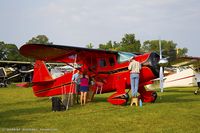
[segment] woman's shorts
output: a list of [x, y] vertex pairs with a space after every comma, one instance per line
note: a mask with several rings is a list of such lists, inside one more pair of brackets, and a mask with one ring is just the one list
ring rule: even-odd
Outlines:
[[88, 86], [80, 86], [80, 92], [88, 92]]

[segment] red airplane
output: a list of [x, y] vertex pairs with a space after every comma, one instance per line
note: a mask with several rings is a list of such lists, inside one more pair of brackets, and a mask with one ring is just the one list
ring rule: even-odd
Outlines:
[[81, 70], [86, 71], [88, 75], [94, 79], [98, 82], [103, 82], [102, 94], [103, 93], [117, 91], [107, 99], [111, 104], [120, 105], [127, 103], [129, 97], [126, 91], [126, 88], [130, 88], [130, 73], [128, 69], [129, 59], [134, 57], [138, 61], [142, 64], [139, 82], [139, 87], [138, 91], [143, 102], [154, 102], [157, 97], [157, 93], [154, 91], [147, 91], [144, 86], [151, 83], [152, 79], [159, 78], [159, 62], [160, 58], [158, 54], [154, 52], [141, 54], [137, 54], [125, 52], [111, 51], [105, 50], [84, 48], [78, 47], [67, 46], [55, 45], [33, 44], [24, 44], [20, 49], [20, 53], [24, 56], [36, 59], [34, 67], [34, 74], [32, 80], [33, 86], [32, 86], [34, 94], [39, 97], [45, 97], [57, 95], [66, 94], [74, 92], [71, 86], [73, 84], [71, 80], [73, 72], [67, 73], [57, 78], [52, 78], [52, 76], [45, 65], [44, 61], [62, 62], [67, 64], [76, 62], [77, 64], [81, 65]]

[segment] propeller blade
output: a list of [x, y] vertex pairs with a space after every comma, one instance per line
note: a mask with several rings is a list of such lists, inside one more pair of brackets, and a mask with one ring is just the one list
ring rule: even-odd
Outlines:
[[[161, 47], [161, 40], [159, 40], [160, 60], [159, 63], [161, 65], [160, 67], [160, 73], [159, 73], [159, 77], [160, 77], [160, 88], [162, 93], [163, 92], [163, 67], [162, 66], [163, 64], [166, 64], [168, 62], [165, 59], [162, 58], [162, 47]], [[161, 65], [162, 64], [162, 65]]]
[[160, 87], [162, 93], [163, 91], [163, 78], [164, 76], [163, 71], [163, 67], [161, 65], [160, 70], [160, 74], [159, 72], [160, 80]]

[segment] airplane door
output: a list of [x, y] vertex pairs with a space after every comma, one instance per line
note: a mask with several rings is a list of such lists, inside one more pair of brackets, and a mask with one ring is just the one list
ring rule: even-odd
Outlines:
[[116, 61], [114, 57], [112, 56], [104, 58], [98, 58], [98, 72], [101, 77], [102, 80], [103, 78], [104, 86], [105, 87], [107, 91], [109, 91], [113, 90], [114, 86], [113, 84], [114, 76], [113, 77], [114, 73], [114, 69]]

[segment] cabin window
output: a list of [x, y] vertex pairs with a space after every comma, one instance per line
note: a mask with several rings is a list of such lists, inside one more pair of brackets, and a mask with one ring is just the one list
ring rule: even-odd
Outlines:
[[106, 60], [104, 59], [100, 59], [99, 62], [100, 67], [105, 67], [106, 65]]
[[113, 57], [110, 57], [109, 60], [110, 66], [114, 66], [115, 65], [115, 61]]

